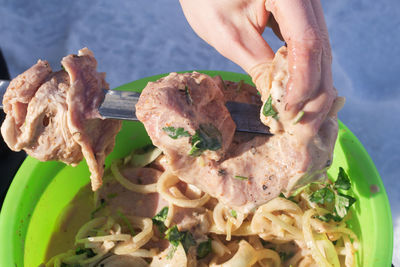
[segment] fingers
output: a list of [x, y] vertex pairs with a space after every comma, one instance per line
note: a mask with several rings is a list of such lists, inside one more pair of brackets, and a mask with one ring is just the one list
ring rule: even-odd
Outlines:
[[303, 107], [304, 115], [300, 123], [304, 126], [302, 131], [304, 135], [311, 137], [315, 136], [318, 132], [322, 124], [325, 120], [327, 115], [331, 109], [333, 101], [336, 97], [336, 90], [335, 89], [331, 90], [324, 90], [319, 92], [316, 96]]
[[311, 4], [313, 8], [314, 14], [316, 18], [317, 24], [319, 28], [320, 32], [319, 30], [320, 37], [322, 41], [329, 49], [326, 49], [326, 52], [331, 52], [329, 41], [329, 36], [325, 20], [323, 11], [320, 0], [311, 0]]
[[295, 116], [298, 112], [310, 98], [314, 97], [320, 89], [323, 69], [327, 66], [322, 66], [322, 58], [326, 56], [323, 51], [327, 45], [322, 41], [321, 32], [327, 29], [326, 27], [321, 29], [319, 25], [323, 17], [322, 8], [315, 11], [312, 2], [308, 0], [266, 0], [266, 8], [272, 12], [279, 25], [282, 34], [288, 46], [288, 54], [290, 79], [287, 87], [286, 102], [286, 108], [290, 116]]
[[[269, 14], [265, 9], [263, 1], [236, 1], [241, 3], [229, 10], [233, 13], [226, 15], [226, 11], [224, 8], [222, 17], [221, 30], [220, 34], [213, 39], [210, 44], [216, 48], [220, 53], [240, 66], [247, 72], [256, 65], [267, 62], [271, 62], [275, 54], [268, 44], [261, 35], [265, 28]], [[235, 1], [229, 0], [231, 3], [235, 3]]]
[[200, 1], [190, 0], [180, 0], [181, 5], [185, 15], [190, 25], [199, 36], [224, 56], [239, 65], [247, 72], [254, 66], [262, 63], [271, 61], [274, 56], [273, 51], [266, 42], [261, 35], [266, 25], [269, 13], [265, 9], [263, 1], [255, 0], [251, 1], [235, 0], [222, 0], [218, 1], [212, 0], [204, 0]]

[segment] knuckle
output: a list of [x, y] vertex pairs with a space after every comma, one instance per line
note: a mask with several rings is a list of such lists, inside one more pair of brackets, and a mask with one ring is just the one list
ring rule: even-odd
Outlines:
[[332, 62], [331, 48], [330, 47], [329, 41], [329, 37], [328, 35], [313, 27], [309, 27], [305, 32], [303, 36], [301, 41], [303, 48], [311, 54], [315, 54], [315, 55], [319, 54], [330, 62]]
[[265, 8], [269, 11], [273, 13], [275, 13], [277, 8], [276, 5], [276, 0], [265, 0]]
[[321, 51], [323, 48], [323, 40], [319, 31], [313, 27], [310, 27], [305, 31], [303, 36], [302, 41], [305, 46], [305, 48], [310, 50], [317, 51]]

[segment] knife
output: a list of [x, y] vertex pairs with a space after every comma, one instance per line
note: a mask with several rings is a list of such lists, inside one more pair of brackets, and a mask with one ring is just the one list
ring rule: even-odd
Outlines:
[[[99, 112], [102, 117], [108, 119], [113, 119], [133, 121], [137, 121], [135, 106], [139, 99], [141, 93], [130, 91], [104, 90], [105, 94], [105, 97], [99, 108]], [[261, 106], [250, 104], [235, 102], [227, 102], [226, 106], [230, 113], [236, 125], [236, 131], [261, 134], [270, 134], [268, 127], [261, 123], [259, 116]], [[0, 108], [3, 109], [3, 96], [10, 82], [7, 80], [0, 80]]]

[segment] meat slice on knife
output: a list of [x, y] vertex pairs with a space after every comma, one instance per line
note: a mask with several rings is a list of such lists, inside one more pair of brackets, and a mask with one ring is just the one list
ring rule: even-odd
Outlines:
[[[330, 164], [337, 133], [336, 110], [331, 112], [316, 135], [310, 136], [302, 134], [303, 124], [294, 122], [279, 122], [285, 125], [295, 125], [295, 127], [287, 127], [271, 136], [244, 134], [235, 134], [235, 126], [225, 105], [225, 100], [232, 100], [232, 93], [227, 86], [221, 86], [221, 80], [194, 72], [192, 73], [178, 74], [174, 73], [153, 83], [149, 83], [143, 91], [136, 108], [138, 118], [144, 125], [154, 144], [163, 150], [169, 161], [170, 170], [183, 181], [197, 186], [204, 191], [217, 198], [225, 204], [243, 212], [247, 212], [284, 192], [289, 193], [294, 189], [313, 181], [324, 178], [326, 169]], [[259, 90], [270, 94], [272, 98], [284, 95], [287, 81], [287, 61], [285, 47], [277, 53], [273, 63], [274, 68], [268, 90]], [[236, 98], [255, 103], [252, 97], [238, 97]]]
[[57, 160], [73, 165], [78, 163], [85, 157], [91, 173], [92, 188], [95, 190], [101, 187], [105, 156], [113, 150], [116, 135], [121, 127], [121, 122], [114, 120], [103, 120], [98, 113], [97, 109], [104, 97], [103, 89], [108, 89], [108, 85], [105, 81], [105, 74], [97, 72], [97, 63], [90, 49], [84, 48], [76, 55], [70, 55], [64, 58], [61, 63], [64, 69], [54, 73], [46, 61], [41, 61], [20, 75], [13, 79], [4, 96], [3, 102], [4, 110], [7, 115], [1, 129], [2, 134], [7, 145], [14, 151], [24, 150], [30, 155], [42, 161]]

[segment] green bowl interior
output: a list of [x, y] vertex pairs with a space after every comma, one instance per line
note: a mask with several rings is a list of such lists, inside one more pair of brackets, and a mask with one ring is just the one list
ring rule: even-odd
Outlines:
[[[35, 159], [28, 157], [19, 169], [7, 194], [0, 216], [0, 266], [37, 266], [43, 262], [51, 235], [57, 230], [60, 215], [81, 188], [89, 182], [89, 172], [85, 161], [74, 168], [58, 162], [41, 162]], [[372, 161], [362, 145], [346, 126], [340, 123], [340, 130], [335, 148], [333, 164], [328, 173], [332, 177], [336, 177], [339, 166], [343, 167], [348, 173], [352, 181], [352, 193], [357, 199], [350, 226], [359, 237], [362, 248], [361, 252], [357, 255], [358, 266], [390, 266], [392, 258], [393, 244], [393, 229], [389, 203], [384, 187], [377, 171]], [[150, 140], [142, 124], [138, 122], [124, 122], [122, 130], [118, 135], [114, 151], [107, 157], [106, 165], [110, 164], [111, 160], [127, 155], [132, 149], [148, 144]], [[125, 90], [141, 91], [149, 81], [154, 81], [164, 76], [164, 74], [138, 80], [122, 86], [116, 89]], [[248, 75], [218, 71], [201, 71], [210, 75], [221, 75], [223, 79], [235, 81], [243, 80], [248, 83], [252, 83]]]

